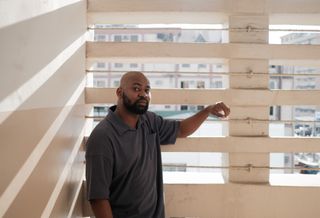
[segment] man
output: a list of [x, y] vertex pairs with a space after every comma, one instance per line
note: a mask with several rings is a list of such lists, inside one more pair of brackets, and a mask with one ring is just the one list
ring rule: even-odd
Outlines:
[[150, 91], [150, 85], [148, 79], [140, 72], [128, 72], [121, 78], [120, 85], [116, 92], [118, 99], [117, 105], [110, 108], [109, 112], [105, 119], [98, 124], [91, 134], [87, 142], [86, 165], [87, 193], [94, 213], [97, 218], [107, 218], [111, 217], [120, 218], [164, 218], [163, 186], [162, 179], [162, 169], [160, 145], [169, 144], [174, 144], [177, 137], [186, 137], [193, 133], [206, 119], [211, 114], [223, 118], [229, 116], [230, 110], [225, 104], [221, 102], [207, 107], [193, 116], [181, 121], [166, 120], [159, 116], [147, 111], [151, 96]]

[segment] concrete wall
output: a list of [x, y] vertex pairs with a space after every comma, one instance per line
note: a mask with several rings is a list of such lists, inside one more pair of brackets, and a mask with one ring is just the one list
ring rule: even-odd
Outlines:
[[313, 187], [285, 187], [254, 184], [230, 184], [212, 185], [165, 185], [166, 212], [167, 217], [186, 217], [209, 218], [285, 218], [318, 217], [320, 213], [319, 206], [317, 200], [319, 197], [320, 189]]
[[85, 121], [84, 117], [86, 109], [84, 102], [85, 70], [86, 1], [79, 0], [59, 1], [42, 1], [34, 0], [23, 3], [22, 1], [1, 1], [0, 46], [1, 86], [0, 99], [0, 127], [1, 147], [0, 158], [1, 162], [0, 169], [1, 174], [0, 181], [0, 217], [65, 217], [72, 214], [72, 209], [77, 198], [83, 174], [83, 153], [82, 144]]

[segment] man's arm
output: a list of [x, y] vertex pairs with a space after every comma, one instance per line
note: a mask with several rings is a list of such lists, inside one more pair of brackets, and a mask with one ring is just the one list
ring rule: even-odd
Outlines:
[[226, 117], [230, 114], [230, 110], [228, 106], [226, 106], [223, 102], [219, 102], [215, 104], [208, 106], [207, 107], [196, 114], [180, 122], [180, 128], [178, 133], [178, 137], [181, 138], [187, 137], [197, 130], [201, 124], [205, 121], [210, 114], [214, 115], [221, 118], [225, 118]]
[[113, 218], [112, 211], [110, 204], [108, 200], [102, 200], [98, 199], [100, 200], [92, 200], [90, 201], [92, 210], [93, 210], [94, 214], [96, 218]]

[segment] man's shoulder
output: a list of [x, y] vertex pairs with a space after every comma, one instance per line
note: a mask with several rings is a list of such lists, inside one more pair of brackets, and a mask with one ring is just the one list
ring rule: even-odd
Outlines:
[[113, 128], [110, 122], [105, 118], [103, 120], [98, 123], [92, 131], [89, 137], [89, 139], [94, 140], [101, 140], [110, 138], [113, 132]]
[[111, 128], [112, 128], [112, 126], [110, 122], [109, 122], [107, 117], [106, 117], [98, 123], [92, 131], [93, 132], [101, 133], [101, 132], [105, 133], [106, 132]]
[[112, 131], [111, 130], [112, 128], [109, 122], [108, 123], [106, 119], [104, 119], [97, 124], [97, 125], [92, 131], [86, 143], [86, 153], [89, 154], [103, 154], [110, 143], [110, 139], [113, 137], [110, 137]]

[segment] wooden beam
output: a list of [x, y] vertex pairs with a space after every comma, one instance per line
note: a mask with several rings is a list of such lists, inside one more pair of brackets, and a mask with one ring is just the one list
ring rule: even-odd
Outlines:
[[[199, 217], [203, 218], [222, 217], [244, 217], [248, 218], [265, 217], [314, 217], [314, 214], [319, 214], [320, 210], [318, 204], [310, 202], [316, 202], [320, 195], [319, 182], [319, 178], [311, 175], [281, 175], [285, 184], [295, 184], [294, 187], [290, 187], [272, 186], [268, 184], [252, 184], [248, 183], [242, 184], [229, 183], [223, 184], [166, 184], [164, 189], [165, 197], [166, 213], [168, 217]], [[312, 183], [314, 187], [309, 187]], [[291, 182], [292, 180], [298, 182]]]
[[[261, 106], [284, 105], [320, 105], [320, 90], [265, 90], [247, 89], [249, 90], [241, 89], [214, 89], [210, 90], [206, 89], [152, 89], [152, 104], [200, 104], [202, 105], [211, 104], [218, 101], [223, 101], [232, 106]], [[98, 104], [115, 103], [117, 99], [116, 100], [115, 88], [86, 88], [86, 104]]]
[[190, 0], [133, 0], [128, 1], [106, 0], [88, 0], [88, 11], [91, 12], [179, 12], [183, 11], [188, 12], [199, 12], [222, 13], [263, 13], [267, 14], [280, 13], [284, 14], [291, 13], [320, 13], [320, 2], [317, 0], [280, 0], [250, 1], [228, 0], [196, 0], [198, 1]]
[[164, 152], [208, 152], [243, 153], [278, 153], [301, 152], [320, 152], [320, 138], [301, 137], [297, 138], [289, 137], [279, 137], [275, 138], [271, 137], [190, 137], [192, 138], [178, 139], [175, 145], [171, 145], [161, 146], [161, 150]]
[[152, 0], [154, 1], [142, 0], [120, 1], [114, 0], [88, 0], [88, 24], [95, 24], [100, 23], [117, 24], [126, 23], [126, 24], [149, 23], [192, 23], [197, 24], [228, 23], [228, 14], [260, 14], [269, 15], [270, 19], [270, 24], [281, 24], [320, 25], [320, 2], [317, 0], [262, 0], [249, 1], [231, 0], [201, 0], [197, 1], [189, 0]]
[[163, 58], [170, 59], [175, 58], [206, 59], [211, 58], [244, 59], [267, 59], [271, 60], [275, 59], [304, 60], [320, 60], [320, 45], [279, 45], [257, 44], [234, 43], [218, 44], [192, 43], [157, 43], [147, 42], [129, 43], [121, 42], [123, 43], [107, 42], [87, 42], [87, 58], [104, 59], [119, 59], [123, 58], [125, 59], [129, 58], [133, 61], [137, 58], [149, 59]]
[[[175, 145], [165, 145], [161, 146], [161, 152], [210, 152], [233, 153], [294, 153], [301, 152], [320, 153], [320, 138], [302, 137], [249, 137], [241, 136], [239, 137], [230, 136], [226, 137], [198, 137], [178, 138]], [[86, 142], [88, 137], [85, 137]]]

